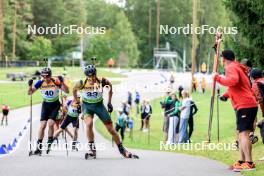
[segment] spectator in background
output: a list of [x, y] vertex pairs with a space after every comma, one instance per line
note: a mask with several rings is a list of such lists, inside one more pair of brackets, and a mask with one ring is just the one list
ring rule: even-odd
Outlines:
[[6, 127], [8, 124], [8, 116], [10, 108], [8, 105], [4, 104], [3, 104], [2, 108], [2, 112], [3, 114], [1, 122], [1, 127], [3, 124], [5, 118]]
[[129, 116], [131, 108], [129, 104], [125, 101], [123, 101], [122, 104], [121, 109], [122, 107], [122, 112], [128, 116]]
[[166, 143], [167, 145], [172, 144], [178, 143], [177, 142], [176, 138], [177, 134], [176, 134], [177, 132], [176, 130], [177, 126], [178, 122], [179, 124], [180, 111], [181, 103], [178, 99], [175, 93], [173, 93], [172, 95], [171, 93], [172, 103], [174, 107], [174, 109], [171, 113], [170, 112], [168, 116], [170, 117], [169, 120], [169, 126], [168, 135], [168, 139]]
[[[252, 82], [252, 91], [253, 91], [259, 105], [262, 112], [262, 119], [255, 124], [260, 128], [260, 132], [262, 139], [263, 145], [264, 143], [264, 80], [262, 72], [262, 70], [258, 69], [252, 69], [250, 73], [250, 77]], [[260, 159], [260, 160], [264, 160], [264, 157]]]
[[115, 129], [118, 133], [120, 129], [120, 133], [122, 141], [124, 140], [124, 136], [125, 128], [126, 120], [127, 118], [125, 113], [123, 113], [123, 109], [121, 108], [119, 109], [118, 110], [118, 116], [115, 128]]
[[146, 103], [146, 102], [147, 101], [143, 100], [140, 110], [141, 110], [141, 124], [140, 131], [142, 131], [144, 126], [144, 121], [145, 115], [144, 111]]
[[139, 109], [140, 99], [140, 95], [138, 91], [135, 91], [135, 101], [134, 101], [136, 105], [136, 108], [137, 112], [136, 110], [137, 114], [141, 113], [138, 111], [140, 111]]
[[179, 96], [178, 94], [179, 99], [182, 99], [182, 91], [185, 89], [180, 85], [178, 89]]
[[203, 76], [201, 84], [202, 90], [203, 95], [204, 94], [206, 89], [206, 80]]
[[132, 94], [129, 90], [128, 93], [128, 97], [127, 101], [130, 106], [132, 106]]
[[173, 88], [173, 85], [175, 81], [175, 77], [174, 77], [173, 73], [171, 73], [170, 80], [170, 88]]
[[194, 92], [196, 92], [198, 85], [198, 81], [196, 77], [194, 77], [193, 80], [192, 85]]
[[191, 99], [189, 98], [189, 94], [185, 89], [182, 93], [183, 96], [182, 105], [179, 109], [181, 110], [180, 118], [179, 135], [179, 143], [187, 143], [189, 138], [189, 136], [187, 132], [187, 128], [190, 115], [191, 103]]
[[260, 108], [262, 112], [262, 116], [264, 119], [264, 79], [262, 74], [262, 70], [258, 69], [252, 69], [252, 71], [250, 73], [250, 77], [252, 81], [252, 88], [251, 88], [254, 93], [255, 96], [259, 104]]
[[172, 99], [170, 95], [171, 91], [171, 89], [167, 89], [166, 94], [166, 96], [163, 102], [162, 100], [160, 103], [162, 107], [164, 110], [164, 120], [163, 127], [164, 137], [164, 141], [166, 142], [168, 138], [169, 121], [169, 114], [174, 110], [174, 106], [172, 102]]
[[243, 58], [245, 59], [242, 59], [240, 63], [244, 65], [246, 68], [247, 75], [249, 79], [250, 83], [250, 86], [252, 86], [252, 83], [250, 79], [250, 73], [252, 69], [253, 65], [251, 61], [249, 59]]
[[152, 113], [152, 108], [149, 102], [149, 100], [144, 100], [144, 107], [143, 105], [142, 110], [143, 114], [142, 115], [144, 124], [143, 128], [143, 132], [148, 132], [149, 128], [149, 120]]
[[189, 124], [189, 134], [188, 132], [189, 136], [189, 143], [193, 132], [194, 126], [193, 120], [193, 116], [197, 113], [198, 109], [194, 101], [192, 99], [191, 102], [190, 112], [188, 124]]

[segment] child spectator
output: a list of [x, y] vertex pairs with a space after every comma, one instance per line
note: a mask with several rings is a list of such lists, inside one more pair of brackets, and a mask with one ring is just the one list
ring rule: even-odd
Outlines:
[[1, 127], [3, 124], [5, 118], [6, 125], [7, 127], [8, 123], [8, 116], [10, 108], [8, 105], [4, 104], [2, 107], [2, 112], [3, 114], [1, 122]]

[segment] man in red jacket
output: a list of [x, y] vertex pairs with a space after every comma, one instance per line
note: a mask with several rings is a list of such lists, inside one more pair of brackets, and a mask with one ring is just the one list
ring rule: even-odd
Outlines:
[[236, 112], [236, 120], [237, 130], [239, 133], [239, 140], [240, 160], [234, 163], [232, 167], [233, 171], [250, 170], [255, 170], [255, 165], [252, 160], [252, 145], [249, 138], [250, 131], [254, 131], [253, 130], [254, 121], [256, 117], [258, 108], [256, 100], [252, 91], [251, 92], [250, 84], [249, 80], [247, 76], [247, 71], [246, 67], [235, 60], [235, 54], [230, 50], [224, 50], [222, 53], [222, 64], [225, 70], [225, 76], [221, 76], [216, 73], [213, 74], [213, 79], [220, 84], [227, 87], [227, 92], [223, 95], [228, 95], [231, 100], [232, 105]]

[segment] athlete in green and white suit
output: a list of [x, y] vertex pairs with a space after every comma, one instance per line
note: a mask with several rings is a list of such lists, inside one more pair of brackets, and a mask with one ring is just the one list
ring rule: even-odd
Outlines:
[[[89, 156], [96, 157], [96, 151], [94, 141], [93, 122], [93, 118], [95, 114], [100, 118], [104, 124], [110, 134], [111, 134], [113, 139], [117, 145], [120, 152], [124, 157], [129, 158], [135, 158], [138, 156], [133, 155], [124, 148], [118, 135], [113, 126], [111, 118], [109, 114], [113, 111], [113, 107], [111, 103], [112, 97], [112, 84], [108, 80], [104, 78], [100, 79], [96, 76], [96, 69], [94, 65], [89, 65], [85, 67], [84, 73], [86, 76], [86, 80], [81, 80], [77, 82], [73, 89], [73, 93], [74, 99], [77, 99], [77, 92], [80, 91], [82, 99], [83, 104], [82, 106], [82, 110], [86, 127], [87, 138], [89, 143], [90, 149]], [[103, 88], [108, 87], [108, 102], [107, 106], [108, 110], [106, 108], [103, 103]]]

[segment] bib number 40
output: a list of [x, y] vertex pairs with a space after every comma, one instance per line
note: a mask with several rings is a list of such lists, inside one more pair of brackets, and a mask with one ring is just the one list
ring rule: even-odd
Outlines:
[[48, 96], [53, 96], [54, 94], [54, 92], [52, 91], [45, 91], [45, 95]]

